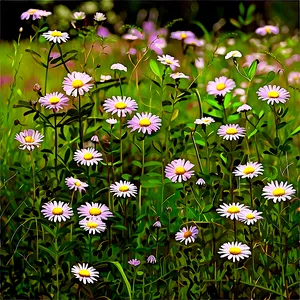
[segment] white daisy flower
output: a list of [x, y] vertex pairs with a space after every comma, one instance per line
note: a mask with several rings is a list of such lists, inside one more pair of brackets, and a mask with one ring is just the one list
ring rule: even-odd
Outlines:
[[237, 140], [241, 137], [244, 137], [245, 135], [245, 128], [238, 126], [240, 125], [234, 124], [230, 124], [226, 125], [221, 125], [217, 132], [218, 135], [222, 137], [226, 140]]
[[80, 206], [77, 210], [80, 217], [88, 218], [92, 218], [94, 217], [102, 220], [106, 220], [111, 217], [113, 217], [113, 215], [109, 208], [104, 204], [98, 203], [91, 203], [86, 202], [86, 203]]
[[100, 80], [98, 81], [103, 82], [113, 79], [112, 78], [110, 75], [100, 75]]
[[197, 185], [204, 186], [206, 183], [204, 179], [203, 178], [199, 178], [196, 183]]
[[85, 218], [79, 222], [80, 227], [82, 228], [90, 234], [94, 234], [104, 232], [106, 229], [106, 224], [100, 219], [102, 218], [95, 217], [91, 217], [89, 218]]
[[97, 279], [96, 277], [99, 277], [99, 272], [95, 269], [92, 267], [88, 267], [88, 264], [83, 263], [82, 265], [80, 264], [77, 265], [79, 266], [73, 266], [71, 270], [71, 271], [75, 276], [77, 278], [85, 284], [88, 283], [93, 283], [98, 280]]
[[263, 192], [262, 196], [269, 200], [273, 200], [274, 203], [289, 200], [293, 197], [290, 196], [292, 195], [297, 191], [293, 188], [292, 184], [289, 184], [286, 182], [271, 181], [271, 183], [269, 183], [263, 188]]
[[237, 221], [238, 219], [238, 214], [242, 212], [243, 210], [247, 208], [248, 210], [248, 207], [243, 204], [235, 203], [231, 203], [233, 204], [223, 204], [219, 206], [221, 207], [215, 210], [223, 217], [229, 218], [232, 220], [236, 219]]
[[206, 125], [210, 125], [212, 123], [216, 121], [213, 118], [209, 117], [204, 117], [200, 119], [196, 119], [194, 123], [198, 125], [202, 125], [202, 124]]
[[73, 177], [67, 177], [65, 180], [66, 185], [67, 185], [70, 190], [74, 189], [74, 191], [75, 191], [79, 190], [80, 194], [82, 191], [86, 191], [85, 187], [88, 187], [88, 184]]
[[103, 160], [102, 159], [101, 156], [103, 155], [96, 150], [92, 148], [88, 148], [86, 149], [76, 150], [76, 151], [73, 158], [78, 164], [85, 165], [89, 166], [95, 164], [97, 165], [99, 161]]
[[96, 14], [94, 16], [94, 20], [98, 22], [100, 22], [106, 20], [106, 18], [105, 14], [104, 14], [100, 12], [96, 12]]
[[237, 112], [240, 112], [238, 113], [243, 112], [244, 112], [252, 110], [252, 107], [246, 104], [245, 104], [241, 105], [241, 106], [237, 108]]
[[49, 219], [51, 221], [56, 222], [60, 222], [65, 221], [73, 216], [73, 212], [71, 207], [68, 206], [70, 205], [61, 201], [57, 202], [58, 201], [52, 201], [54, 202], [49, 202], [42, 205], [43, 210], [42, 208], [41, 212], [43, 213], [44, 217]]
[[250, 247], [246, 245], [239, 242], [231, 242], [233, 243], [228, 242], [226, 243], [224, 243], [219, 249], [218, 253], [222, 255], [220, 255], [221, 258], [228, 257], [229, 260], [233, 259], [233, 262], [238, 261], [241, 259], [248, 258], [251, 254]]
[[226, 54], [225, 59], [236, 58], [242, 57], [242, 53], [236, 50], [232, 51], [231, 51]]
[[256, 177], [263, 174], [264, 169], [261, 163], [254, 162], [247, 162], [247, 164], [245, 165], [238, 165], [233, 173], [235, 176], [244, 178], [248, 178], [253, 179], [251, 178]]
[[69, 37], [68, 33], [55, 30], [53, 31], [49, 31], [45, 33], [42, 34], [42, 36], [46, 38], [48, 41], [52, 41], [53, 43], [57, 43], [66, 42], [69, 38]]
[[238, 216], [239, 221], [240, 221], [248, 225], [252, 225], [258, 221], [259, 219], [263, 219], [263, 217], [259, 216], [263, 213], [255, 210], [246, 209], [239, 213]]
[[76, 20], [82, 20], [86, 18], [86, 14], [83, 12], [76, 12], [73, 14], [73, 18]]
[[117, 70], [127, 72], [127, 66], [126, 68], [123, 64], [119, 63], [114, 63], [116, 64], [112, 64], [110, 68], [112, 70]]
[[181, 79], [181, 78], [185, 79], [189, 79], [189, 76], [185, 75], [186, 74], [179, 72], [174, 73], [170, 74], [170, 77], [174, 79]]
[[179, 61], [177, 60], [173, 57], [169, 55], [164, 55], [164, 54], [161, 56], [158, 55], [158, 61], [165, 65], [170, 66], [180, 67]]
[[121, 197], [125, 197], [123, 198], [134, 196], [132, 197], [136, 197], [137, 191], [137, 187], [133, 184], [132, 184], [128, 181], [123, 181], [121, 180], [120, 182], [116, 182], [110, 186], [110, 192], [114, 193], [114, 196]]
[[117, 123], [118, 121], [118, 120], [113, 118], [109, 118], [105, 120], [107, 121], [106, 122], [111, 125], [113, 125]]
[[82, 96], [86, 92], [87, 92], [93, 87], [93, 83], [88, 83], [93, 79], [88, 74], [74, 71], [74, 72], [67, 74], [67, 77], [64, 77], [63, 86], [63, 88], [67, 95], [71, 95], [77, 98], [78, 94]]

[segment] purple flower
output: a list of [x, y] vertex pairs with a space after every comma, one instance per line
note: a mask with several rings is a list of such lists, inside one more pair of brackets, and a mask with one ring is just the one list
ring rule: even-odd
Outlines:
[[140, 260], [139, 260], [135, 258], [130, 260], [129, 259], [128, 263], [133, 266], [136, 266], [140, 265]]

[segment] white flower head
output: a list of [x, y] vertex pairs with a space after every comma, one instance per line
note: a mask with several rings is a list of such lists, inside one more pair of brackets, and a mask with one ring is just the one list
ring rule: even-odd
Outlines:
[[225, 59], [236, 58], [242, 57], [242, 53], [236, 50], [228, 52], [225, 56]]

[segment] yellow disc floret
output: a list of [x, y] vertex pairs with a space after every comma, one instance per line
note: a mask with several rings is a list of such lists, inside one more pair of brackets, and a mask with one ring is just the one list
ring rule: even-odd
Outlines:
[[53, 37], [61, 37], [62, 35], [63, 34], [59, 31], [53, 31], [50, 35]]
[[90, 277], [90, 275], [91, 275], [89, 271], [85, 269], [83, 269], [79, 271], [79, 275], [83, 277]]
[[93, 159], [93, 155], [90, 153], [85, 153], [83, 157], [85, 160], [89, 160]]
[[54, 209], [53, 207], [52, 214], [57, 215], [62, 215], [63, 213], [63, 209], [59, 207], [55, 207]]
[[93, 216], [96, 216], [101, 214], [101, 210], [99, 208], [95, 207], [94, 207], [89, 210], [89, 214]]
[[237, 132], [238, 132], [236, 128], [229, 128], [226, 130], [226, 134], [231, 135], [237, 134]]
[[123, 185], [119, 187], [119, 191], [121, 192], [125, 192], [129, 191], [129, 187], [127, 185]]
[[34, 141], [33, 137], [31, 136], [27, 136], [23, 139], [25, 139], [25, 142], [29, 143], [33, 143]]
[[240, 208], [236, 206], [232, 206], [228, 208], [227, 211], [228, 213], [232, 214], [239, 213], [240, 212]]
[[118, 109], [125, 109], [127, 106], [127, 104], [123, 102], [118, 102], [115, 104], [115, 108]]
[[255, 170], [255, 168], [251, 166], [246, 166], [243, 171], [243, 173], [247, 175], [248, 174], [252, 174]]
[[84, 87], [84, 85], [83, 81], [79, 79], [75, 79], [72, 83], [72, 87], [75, 88], [81, 88], [83, 85]]
[[254, 219], [255, 217], [253, 213], [248, 213], [248, 215], [247, 213], [245, 217], [248, 219]]
[[183, 168], [185, 167], [179, 166], [175, 168], [175, 174], [178, 175], [182, 175], [187, 171]]
[[52, 97], [49, 99], [49, 103], [52, 104], [56, 104], [60, 102], [60, 98], [58, 97]]
[[272, 193], [273, 193], [274, 196], [281, 196], [285, 195], [285, 190], [281, 188], [275, 188]]
[[139, 125], [143, 127], [147, 127], [151, 125], [151, 121], [147, 118], [143, 118], [145, 119], [141, 119], [139, 122]]
[[238, 247], [231, 247], [229, 250], [230, 254], [237, 255], [241, 253], [242, 252], [240, 248]]
[[278, 98], [279, 97], [279, 93], [276, 91], [271, 91], [268, 93], [268, 97], [271, 98]]
[[223, 90], [227, 87], [226, 86], [224, 83], [220, 83], [216, 85], [216, 89], [219, 91]]
[[190, 230], [186, 230], [188, 231], [184, 232], [183, 236], [185, 237], [183, 238], [187, 238], [191, 236], [192, 236], [192, 232]]
[[99, 223], [89, 221], [88, 223], [87, 221], [87, 226], [90, 228], [97, 228], [98, 224]]

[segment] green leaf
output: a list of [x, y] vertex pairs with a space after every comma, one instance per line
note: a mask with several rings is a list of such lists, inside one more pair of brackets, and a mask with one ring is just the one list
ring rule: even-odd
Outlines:
[[114, 224], [113, 229], [124, 230], [128, 230], [125, 226], [121, 225], [115, 225]]
[[259, 114], [259, 119], [261, 119], [265, 114], [264, 110], [261, 110]]
[[241, 25], [239, 23], [236, 19], [230, 18], [230, 23], [236, 27], [239, 28], [241, 28]]
[[209, 204], [206, 206], [205, 207], [202, 211], [202, 213], [204, 213], [208, 212], [212, 209], [213, 205], [214, 204]]
[[152, 59], [151, 59], [149, 64], [151, 69], [154, 74], [160, 78], [162, 77], [162, 75], [158, 65], [156, 61]]
[[220, 153], [220, 157], [223, 161], [226, 165], [227, 163], [227, 158], [222, 154], [224, 153]]
[[290, 136], [292, 136], [296, 134], [300, 131], [300, 127], [299, 125], [296, 129], [291, 132]]
[[141, 162], [137, 161], [138, 160], [134, 160], [133, 159], [132, 164], [139, 167], [140, 168], [142, 168], [142, 166]]
[[41, 245], [39, 245], [39, 249], [48, 253], [52, 258], [56, 259], [56, 253], [51, 250], [49, 249], [51, 248], [47, 248]]
[[247, 19], [250, 18], [255, 10], [256, 7], [255, 4], [251, 4], [248, 8], [247, 13], [246, 19], [247, 17]]
[[162, 166], [162, 162], [158, 161], [148, 161], [150, 162], [146, 162], [144, 165], [144, 167], [155, 166]]
[[202, 29], [204, 33], [204, 36], [206, 40], [211, 41], [211, 36], [209, 32], [207, 30], [203, 24], [197, 21], [193, 21], [192, 23], [196, 25]]
[[131, 292], [131, 288], [130, 284], [122, 267], [119, 262], [112, 262], [110, 261], [108, 262], [116, 266], [122, 277], [127, 288], [127, 289], [129, 300], [132, 300]]
[[172, 115], [171, 120], [171, 121], [175, 120], [178, 116], [179, 112], [179, 109], [175, 109]]
[[245, 8], [242, 2], [239, 4], [239, 11], [241, 15], [244, 15], [245, 11]]
[[240, 116], [237, 114], [232, 114], [234, 115], [230, 115], [227, 120], [229, 123], [235, 121], [239, 120]]
[[227, 108], [228, 107], [230, 102], [232, 98], [232, 93], [227, 93], [224, 100], [224, 107]]
[[259, 131], [256, 129], [255, 129], [248, 135], [248, 139], [249, 139]]
[[248, 77], [252, 80], [255, 75], [257, 68], [257, 64], [258, 66], [259, 60], [257, 59], [253, 61], [250, 66], [248, 72]]
[[267, 84], [272, 81], [275, 77], [275, 72], [274, 71], [270, 71], [267, 75], [266, 80], [264, 83], [264, 85]]

